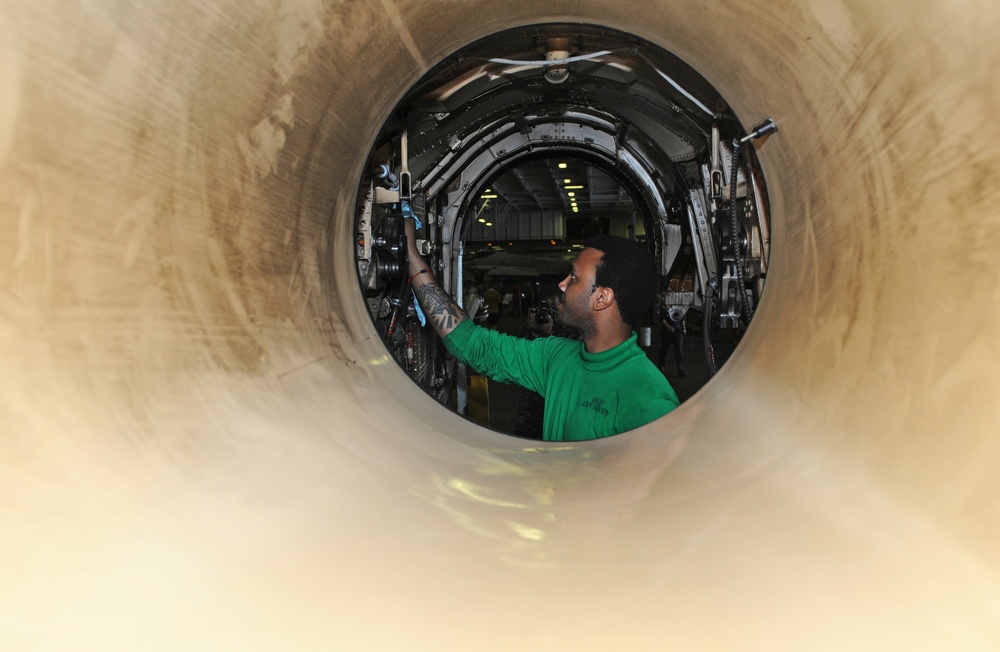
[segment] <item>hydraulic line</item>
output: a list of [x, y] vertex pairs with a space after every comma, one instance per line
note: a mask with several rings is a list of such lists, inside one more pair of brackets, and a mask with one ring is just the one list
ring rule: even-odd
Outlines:
[[702, 333], [705, 359], [709, 370], [710, 376], [714, 376], [718, 370], [715, 363], [714, 352], [714, 348], [711, 342], [711, 332], [713, 303], [716, 281], [713, 279], [707, 283], [703, 316]]
[[731, 234], [730, 232], [731, 245], [735, 262], [738, 285], [738, 293], [741, 306], [741, 311], [746, 327], [750, 323], [752, 316], [745, 287], [745, 274], [738, 233], [737, 202], [737, 186], [739, 163], [739, 157], [742, 145], [740, 140], [734, 138], [732, 145], [732, 166], [730, 180], [730, 190], [729, 201]]
[[[410, 295], [409, 288], [409, 280], [404, 272], [398, 293], [390, 302], [392, 306], [388, 318], [388, 324], [386, 332], [386, 337], [387, 343], [391, 341], [395, 331], [400, 315], [405, 313]], [[406, 269], [405, 259], [404, 257], [403, 269]]]

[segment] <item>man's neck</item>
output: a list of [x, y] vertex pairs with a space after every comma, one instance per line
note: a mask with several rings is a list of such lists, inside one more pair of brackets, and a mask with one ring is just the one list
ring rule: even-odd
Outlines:
[[628, 339], [632, 334], [632, 328], [627, 324], [621, 323], [619, 328], [598, 328], [595, 334], [584, 338], [585, 349], [589, 353], [600, 353], [612, 349]]

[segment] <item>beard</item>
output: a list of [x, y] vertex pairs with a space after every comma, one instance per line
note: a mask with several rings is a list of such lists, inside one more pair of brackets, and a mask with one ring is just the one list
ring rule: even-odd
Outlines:
[[588, 296], [581, 296], [573, 303], [567, 304], [564, 295], [560, 294], [556, 297], [555, 308], [555, 315], [557, 320], [564, 325], [578, 330], [584, 340], [596, 333], [596, 324], [593, 316], [590, 311]]

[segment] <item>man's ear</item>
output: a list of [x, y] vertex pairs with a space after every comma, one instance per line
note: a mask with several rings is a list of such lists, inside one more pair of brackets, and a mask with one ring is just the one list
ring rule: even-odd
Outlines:
[[615, 303], [614, 291], [610, 288], [603, 286], [598, 286], [594, 293], [593, 305], [595, 310], [599, 311], [610, 308]]

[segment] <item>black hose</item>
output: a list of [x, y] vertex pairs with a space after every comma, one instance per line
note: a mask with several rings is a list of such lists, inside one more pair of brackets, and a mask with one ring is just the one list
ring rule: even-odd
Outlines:
[[703, 339], [704, 353], [710, 375], [710, 377], [715, 375], [718, 369], [715, 363], [714, 352], [714, 348], [711, 342], [711, 329], [713, 304], [715, 285], [715, 281], [713, 280], [707, 284], [703, 317], [703, 326], [702, 331]]
[[746, 294], [744, 264], [740, 244], [737, 214], [737, 187], [739, 158], [742, 142], [734, 137], [733, 144], [729, 203], [730, 201], [731, 243], [736, 267], [738, 286], [738, 291], [741, 307], [741, 312], [746, 325], [748, 326], [752, 317], [748, 298]]
[[[408, 276], [408, 251], [406, 247], [405, 236], [401, 236], [398, 257], [398, 262], [401, 273], [400, 285], [397, 293], [390, 301], [391, 307], [387, 325], [385, 340], [390, 343], [396, 329], [399, 318], [405, 315], [412, 292], [410, 290], [410, 280]], [[400, 228], [402, 233], [404, 228], [400, 221]]]
[[387, 316], [387, 320], [385, 336], [386, 342], [391, 342], [396, 330], [398, 322], [401, 317], [405, 319], [405, 316], [408, 308], [409, 300], [412, 294], [409, 289], [409, 280], [404, 273], [399, 291], [390, 301], [390, 311]]

